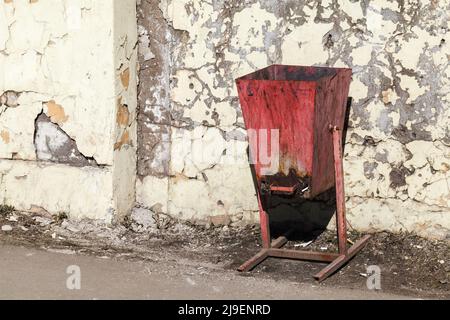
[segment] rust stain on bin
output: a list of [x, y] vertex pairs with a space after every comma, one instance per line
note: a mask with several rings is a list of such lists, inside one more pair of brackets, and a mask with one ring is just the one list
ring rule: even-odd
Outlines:
[[[327, 126], [332, 123], [342, 128], [345, 116], [345, 110], [351, 77], [351, 69], [340, 68], [314, 67], [273, 65], [242, 77], [236, 80], [243, 116], [247, 129], [266, 130], [279, 129], [279, 164], [277, 172], [271, 176], [262, 174], [263, 166], [257, 157], [253, 161], [259, 189], [270, 186], [272, 191], [292, 194], [294, 189], [300, 188], [304, 191], [301, 197], [310, 198], [332, 187], [335, 182], [332, 150], [333, 142]], [[268, 145], [272, 145], [269, 131], [267, 135]], [[261, 140], [257, 131], [257, 141]], [[256, 146], [251, 146], [254, 150], [258, 150]]]

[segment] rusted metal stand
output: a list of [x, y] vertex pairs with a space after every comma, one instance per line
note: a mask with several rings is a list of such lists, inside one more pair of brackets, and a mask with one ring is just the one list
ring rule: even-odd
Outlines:
[[313, 277], [320, 282], [330, 276], [351, 259], [365, 246], [370, 237], [369, 235], [364, 236], [349, 248], [347, 248], [347, 233], [345, 211], [345, 199], [343, 173], [341, 133], [338, 128], [334, 126], [330, 126], [330, 131], [333, 136], [333, 144], [336, 194], [336, 215], [338, 246], [338, 253], [332, 253], [308, 251], [280, 249], [288, 241], [287, 237], [282, 236], [271, 242], [269, 223], [269, 217], [262, 203], [260, 193], [258, 189], [258, 202], [260, 214], [260, 220], [263, 249], [258, 253], [239, 267], [238, 271], [249, 271], [269, 257], [283, 258], [301, 260], [324, 262], [329, 262], [327, 266]]

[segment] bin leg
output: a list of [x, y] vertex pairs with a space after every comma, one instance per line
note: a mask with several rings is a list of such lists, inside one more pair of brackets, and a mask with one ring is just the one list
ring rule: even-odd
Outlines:
[[263, 249], [261, 250], [254, 256], [242, 264], [238, 269], [238, 271], [249, 271], [255, 267], [269, 257], [269, 249], [274, 248], [276, 249], [281, 247], [288, 242], [287, 236], [281, 236], [271, 242], [269, 215], [264, 208], [259, 190], [258, 189], [257, 195], [260, 217], [261, 237], [262, 239]]
[[336, 221], [337, 227], [338, 249], [340, 255], [333, 261], [313, 277], [320, 282], [324, 280], [335, 272], [356, 255], [366, 244], [370, 237], [369, 235], [364, 236], [348, 249], [347, 248], [347, 234], [346, 219], [345, 196], [344, 186], [343, 167], [342, 144], [342, 139], [340, 130], [334, 126], [329, 126], [333, 136], [333, 151], [334, 157], [335, 177], [336, 199]]
[[323, 269], [313, 277], [320, 282], [324, 280], [330, 276], [344, 265], [356, 255], [366, 244], [370, 237], [371, 236], [367, 235], [356, 242], [351, 246], [345, 255], [344, 254], [340, 255]]
[[288, 239], [284, 236], [280, 236], [280, 237], [271, 242], [270, 248], [264, 248], [251, 258], [242, 264], [237, 270], [243, 272], [247, 272], [251, 270], [270, 256], [270, 250], [272, 249], [276, 249], [280, 248], [285, 244], [287, 243]]
[[259, 191], [257, 192], [258, 196], [258, 204], [259, 208], [260, 220], [261, 234], [263, 247], [267, 249], [270, 248], [271, 243], [270, 228], [269, 216], [267, 212], [265, 210], [262, 203], [261, 197]]
[[336, 214], [337, 232], [339, 253], [345, 255], [347, 252], [347, 232], [346, 223], [345, 200], [344, 181], [343, 172], [342, 149], [342, 143], [341, 134], [340, 130], [335, 127], [332, 128], [333, 142], [334, 162], [335, 172], [336, 206]]
[[333, 138], [333, 147], [335, 174], [336, 198], [336, 215], [338, 246], [338, 253], [328, 253], [308, 251], [290, 250], [279, 249], [289, 240], [284, 236], [278, 238], [272, 242], [270, 236], [269, 217], [262, 204], [259, 191], [258, 192], [258, 202], [260, 213], [261, 234], [263, 245], [263, 249], [254, 256], [239, 267], [238, 271], [249, 271], [269, 257], [282, 258], [323, 262], [330, 263], [313, 277], [320, 282], [326, 279], [353, 258], [366, 244], [370, 237], [366, 235], [349, 248], [347, 248], [347, 236], [345, 198], [343, 173], [342, 150], [342, 142], [341, 133], [337, 127], [330, 126]]

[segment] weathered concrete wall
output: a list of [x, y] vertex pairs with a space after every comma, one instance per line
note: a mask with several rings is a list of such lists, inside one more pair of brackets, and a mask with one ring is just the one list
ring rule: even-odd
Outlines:
[[[214, 1], [192, 0], [150, 0], [141, 2], [138, 8], [140, 48], [139, 133], [137, 200], [142, 205], [187, 219], [206, 220], [211, 216], [219, 216], [224, 220], [255, 220], [257, 207], [247, 162], [231, 163], [226, 158], [246, 159], [246, 134], [233, 80], [239, 76], [274, 63], [352, 67], [354, 74], [350, 94], [353, 98], [345, 155], [346, 188], [349, 219], [353, 227], [363, 230], [409, 230], [425, 236], [444, 238], [449, 236], [450, 224], [450, 112], [449, 23], [450, 1], [367, 0], [363, 1], [324, 0], [320, 1], [276, 0]], [[205, 158], [197, 159], [196, 155], [200, 149], [207, 150]]]
[[[257, 220], [257, 206], [247, 159], [246, 134], [234, 84], [234, 78], [274, 63], [350, 67], [354, 72], [351, 94], [353, 98], [345, 155], [347, 203], [350, 223], [360, 230], [410, 230], [422, 235], [441, 238], [448, 237], [450, 226], [450, 136], [449, 1], [374, 1], [220, 0], [138, 0], [138, 28], [136, 22], [135, 0], [0, 0], [0, 203], [11, 204], [20, 209], [31, 210], [41, 207], [53, 213], [63, 210], [76, 217], [85, 216], [110, 220], [128, 213], [137, 197], [137, 204], [181, 218], [205, 221], [242, 223]], [[138, 54], [141, 67], [135, 68]], [[137, 71], [141, 87], [137, 90]]]
[[136, 81], [137, 39], [135, 1], [131, 0], [1, 0], [0, 7], [0, 202], [13, 205], [19, 209], [28, 210], [34, 207], [41, 207], [53, 213], [64, 211], [76, 217], [85, 216], [110, 220], [127, 213], [134, 204], [136, 132]]

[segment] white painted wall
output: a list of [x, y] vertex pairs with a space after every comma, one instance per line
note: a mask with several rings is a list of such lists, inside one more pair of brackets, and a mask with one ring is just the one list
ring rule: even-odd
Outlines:
[[[17, 107], [11, 107], [4, 104], [0, 106], [0, 178], [0, 203], [13, 204], [17, 209], [27, 210], [34, 205], [43, 207], [51, 212], [65, 211], [76, 217], [86, 216], [111, 220], [115, 212], [126, 213], [134, 203], [136, 128], [134, 124], [136, 105], [136, 26], [135, 0], [116, 1], [112, 0], [20, 0], [8, 1], [0, 2], [0, 96], [8, 91], [14, 91], [19, 95]], [[76, 167], [48, 162], [37, 158], [34, 140], [35, 130], [35, 120], [42, 111], [73, 140], [81, 154], [96, 161], [97, 167]], [[126, 112], [130, 114], [123, 122], [119, 124], [118, 117]], [[128, 106], [120, 112], [119, 99]], [[51, 144], [63, 140], [48, 136]]]

